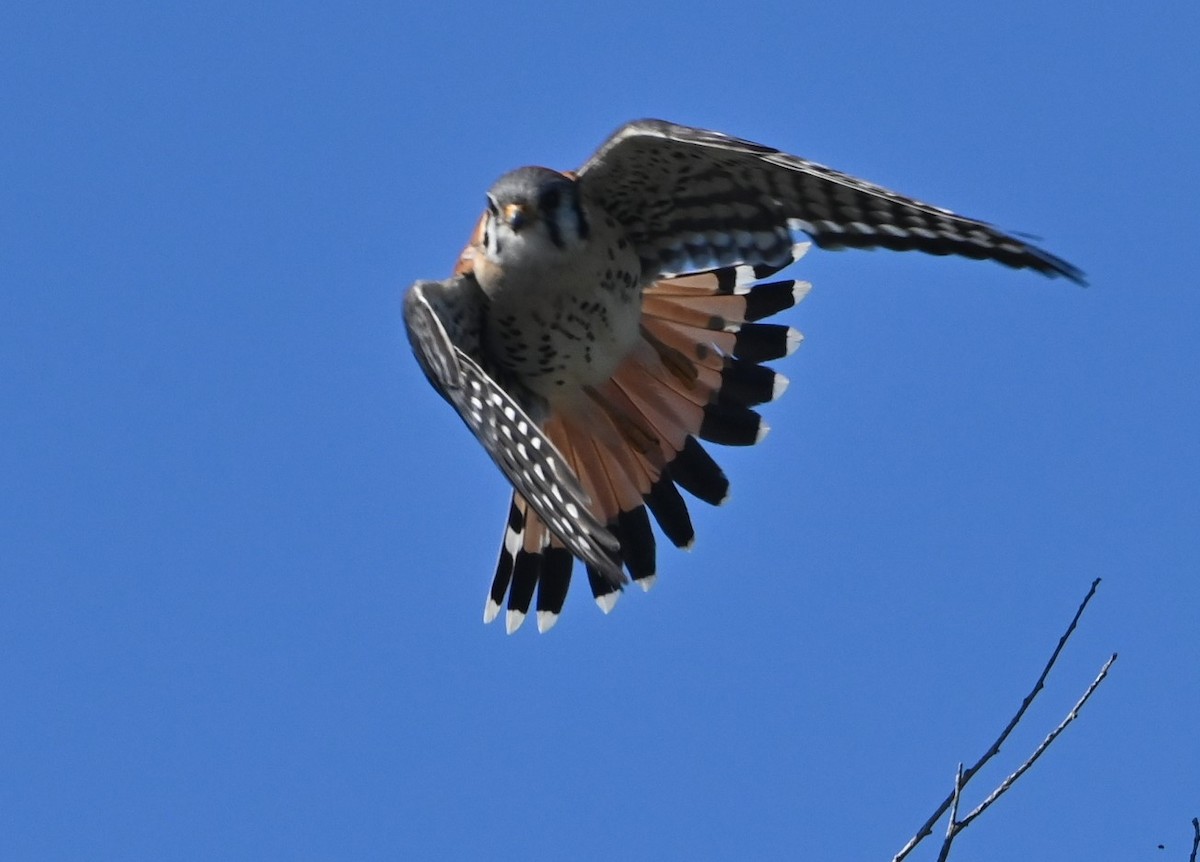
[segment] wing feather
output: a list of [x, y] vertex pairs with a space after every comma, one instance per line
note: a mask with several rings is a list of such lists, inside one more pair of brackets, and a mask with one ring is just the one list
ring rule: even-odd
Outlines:
[[570, 551], [616, 583], [623, 582], [617, 539], [592, 512], [588, 496], [563, 457], [520, 401], [488, 374], [468, 350], [475, 347], [464, 335], [458, 344], [450, 333], [470, 335], [471, 329], [460, 325], [479, 289], [469, 277], [459, 276], [444, 282], [418, 282], [407, 293], [404, 306], [406, 327], [415, 356], [433, 386], [453, 407], [518, 492]]
[[886, 248], [994, 260], [1013, 268], [1026, 268], [1084, 283], [1082, 272], [1062, 259], [987, 224], [905, 196], [806, 159], [720, 133], [653, 120], [639, 120], [623, 126], [607, 140], [577, 173], [584, 192], [624, 225], [648, 275], [673, 274], [738, 264], [776, 266], [786, 259], [794, 231], [802, 231], [824, 248]]

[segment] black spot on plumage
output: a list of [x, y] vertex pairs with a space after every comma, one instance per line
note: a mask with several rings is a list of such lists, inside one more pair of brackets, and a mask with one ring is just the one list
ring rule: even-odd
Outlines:
[[514, 557], [506, 548], [502, 547], [497, 567], [489, 593], [490, 600], [498, 607], [503, 604], [512, 577], [514, 566]]
[[744, 316], [747, 321], [756, 321], [772, 315], [791, 307], [795, 304], [795, 281], [787, 280], [757, 285], [745, 295], [746, 307]]
[[736, 268], [727, 266], [713, 272], [718, 284], [717, 293], [724, 295], [733, 294], [737, 285], [737, 273]]
[[775, 398], [776, 371], [753, 362], [732, 357], [721, 373], [721, 385], [717, 398], [728, 403], [750, 406], [769, 402]]
[[792, 263], [796, 257], [792, 247], [789, 243], [787, 250], [786, 256], [769, 264], [765, 263], [754, 265], [752, 268], [755, 280], [759, 280], [767, 278], [774, 275]]
[[785, 325], [773, 324], [750, 323], [742, 326], [737, 334], [733, 351], [734, 356], [754, 362], [762, 362], [785, 357], [790, 351], [791, 328]]
[[496, 570], [489, 593], [490, 600], [497, 606], [502, 605], [512, 579], [515, 565], [515, 556], [507, 548], [509, 532], [520, 534], [524, 528], [525, 516], [516, 504], [515, 498], [510, 505], [507, 521], [507, 527], [501, 547]]
[[598, 599], [620, 590], [620, 586], [613, 583], [591, 565], [586, 565], [586, 569], [589, 585], [594, 597]]
[[543, 558], [540, 553], [532, 553], [519, 548], [515, 556], [511, 586], [508, 596], [507, 608], [524, 614], [528, 613], [541, 572]]
[[689, 436], [683, 446], [667, 469], [671, 479], [690, 494], [705, 502], [715, 505], [722, 503], [728, 494], [729, 483], [723, 471], [694, 436]]
[[609, 526], [621, 542], [621, 553], [626, 566], [634, 580], [638, 580], [655, 575], [656, 544], [645, 506], [640, 506], [633, 510], [621, 512], [618, 516], [616, 524]]
[[561, 611], [567, 595], [574, 561], [573, 556], [564, 548], [549, 546], [544, 551], [540, 578], [538, 584], [536, 611], [541, 612], [546, 611], [558, 615]]
[[698, 436], [704, 440], [728, 446], [748, 446], [759, 442], [762, 425], [761, 418], [758, 413], [746, 407], [727, 402], [718, 401], [706, 405]]
[[665, 474], [651, 486], [650, 492], [643, 498], [663, 533], [676, 547], [688, 547], [694, 539], [694, 530], [686, 503], [676, 487], [670, 474]]

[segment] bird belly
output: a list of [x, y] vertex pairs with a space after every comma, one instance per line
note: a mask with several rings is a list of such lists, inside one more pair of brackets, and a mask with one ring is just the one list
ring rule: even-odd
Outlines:
[[553, 290], [530, 291], [520, 298], [494, 297], [487, 332], [488, 347], [502, 366], [531, 390], [551, 402], [568, 399], [584, 387], [597, 385], [608, 379], [635, 344], [639, 332], [640, 293], [637, 289], [609, 291], [595, 285], [555, 285]]
[[490, 285], [486, 333], [487, 348], [495, 360], [529, 389], [553, 404], [567, 404], [586, 386], [596, 386], [609, 378], [634, 346], [639, 335], [641, 300], [637, 258], [631, 254], [606, 253], [601, 255], [583, 254], [565, 266], [520, 272], [506, 272], [504, 278]]

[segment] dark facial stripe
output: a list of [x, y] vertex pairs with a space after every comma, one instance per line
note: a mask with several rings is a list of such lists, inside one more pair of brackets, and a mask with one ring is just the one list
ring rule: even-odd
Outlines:
[[577, 230], [578, 236], [580, 240], [584, 240], [588, 237], [589, 231], [589, 226], [584, 214], [580, 201], [577, 194], [571, 194], [570, 199], [572, 210], [576, 218]]
[[546, 226], [547, 232], [554, 245], [560, 249], [564, 248], [564, 244], [559, 225], [556, 217], [557, 213], [544, 213], [543, 221]]

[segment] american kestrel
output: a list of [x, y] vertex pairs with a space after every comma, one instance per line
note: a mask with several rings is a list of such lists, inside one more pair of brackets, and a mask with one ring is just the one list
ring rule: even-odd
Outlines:
[[535, 599], [539, 631], [552, 627], [564, 603], [575, 559], [583, 561], [594, 598], [604, 612], [611, 610], [628, 578], [648, 590], [656, 576], [655, 538], [647, 510], [673, 545], [690, 548], [695, 534], [681, 489], [711, 505], [725, 500], [729, 481], [699, 441], [737, 446], [758, 443], [768, 429], [753, 407], [777, 398], [788, 381], [762, 363], [791, 354], [802, 336], [789, 326], [756, 322], [799, 302], [809, 285], [794, 280], [765, 281], [804, 254], [801, 233], [822, 248], [886, 248], [990, 260], [1082, 283], [1082, 272], [1063, 260], [994, 228], [778, 150], [718, 133], [650, 119], [624, 125], [575, 173], [525, 166], [502, 176], [487, 193], [487, 206], [450, 279], [416, 282], [405, 295], [404, 318], [414, 354], [433, 387], [452, 405], [514, 487], [499, 559], [484, 611], [488, 623], [507, 605], [507, 631], [519, 628]]

